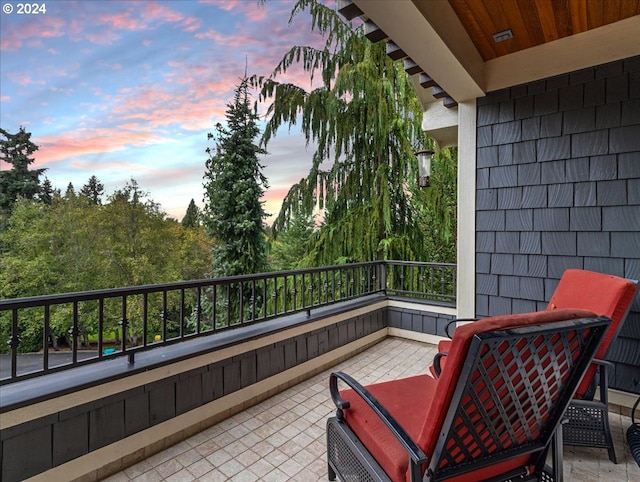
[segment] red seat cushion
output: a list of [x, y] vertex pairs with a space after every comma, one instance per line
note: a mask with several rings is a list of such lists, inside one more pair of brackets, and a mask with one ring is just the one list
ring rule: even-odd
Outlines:
[[[473, 336], [478, 333], [516, 326], [548, 323], [563, 320], [593, 317], [594, 313], [584, 310], [555, 310], [533, 313], [486, 318], [460, 327], [456, 330], [450, 349], [446, 368], [438, 380], [424, 375], [371, 385], [367, 388], [402, 426], [428, 456], [432, 454], [445, 417]], [[397, 482], [407, 478], [408, 458], [406, 452], [384, 424], [353, 391], [347, 390], [342, 393], [343, 398], [351, 403], [351, 408], [344, 411], [346, 422], [389, 476]], [[473, 479], [490, 477], [521, 466], [527, 462], [527, 456], [482, 469], [482, 474], [475, 473]], [[472, 480], [468, 476], [461, 476], [460, 480]]]

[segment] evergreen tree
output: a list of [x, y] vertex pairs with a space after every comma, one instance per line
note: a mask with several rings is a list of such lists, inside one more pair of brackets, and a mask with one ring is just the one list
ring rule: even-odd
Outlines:
[[92, 175], [86, 184], [80, 189], [80, 194], [88, 198], [92, 203], [97, 205], [102, 203], [102, 196], [104, 193], [104, 185], [99, 181], [95, 175]]
[[[19, 196], [28, 199], [33, 199], [39, 190], [39, 178], [46, 169], [29, 169], [29, 165], [36, 160], [31, 155], [40, 148], [30, 140], [32, 134], [25, 131], [24, 127], [20, 127], [18, 133], [12, 134], [0, 127], [0, 211], [8, 214]], [[7, 165], [12, 166], [8, 171]]]
[[186, 228], [194, 228], [200, 225], [200, 216], [201, 216], [199, 208], [195, 205], [194, 199], [191, 199], [184, 217], [181, 222], [182, 226]]
[[72, 182], [69, 182], [66, 189], [64, 198], [65, 197], [67, 199], [74, 199], [76, 196], [75, 189]]
[[[392, 61], [386, 54], [384, 43], [373, 44], [366, 39], [362, 28], [354, 29], [333, 10], [315, 0], [298, 0], [290, 18], [307, 9], [312, 17], [312, 29], [325, 35], [325, 46], [321, 49], [305, 46], [294, 46], [283, 58], [270, 78], [253, 78], [261, 88], [261, 100], [272, 99], [262, 142], [266, 144], [283, 124], [293, 125], [301, 120], [301, 129], [308, 141], [317, 145], [310, 174], [290, 189], [273, 227], [275, 236], [287, 229], [301, 210], [308, 212], [316, 206], [324, 210], [324, 223], [315, 233], [303, 264], [315, 266], [347, 261], [364, 261], [383, 258], [434, 261], [426, 249], [424, 223], [417, 222], [413, 198], [419, 198], [432, 203], [436, 200], [421, 195], [416, 184], [417, 174], [416, 150], [433, 147], [433, 143], [421, 130], [422, 109], [411, 82], [401, 63]], [[295, 66], [301, 66], [319, 86], [309, 91], [295, 84], [278, 82], [277, 78]], [[447, 228], [455, 224], [453, 212], [434, 205], [437, 214], [432, 218]], [[334, 162], [328, 171], [320, 167], [327, 159]], [[451, 232], [447, 231], [442, 241], [452, 243]], [[445, 180], [455, 185], [455, 178]]]
[[53, 187], [50, 180], [45, 177], [41, 187], [38, 195], [38, 199], [45, 204], [51, 205], [56, 191]]
[[[203, 221], [209, 235], [213, 237], [217, 242], [212, 251], [214, 276], [228, 276], [263, 272], [267, 268], [265, 233], [263, 220], [266, 216], [260, 199], [267, 187], [267, 181], [261, 171], [258, 155], [267, 153], [253, 141], [260, 133], [257, 125], [258, 115], [251, 107], [246, 76], [241, 81], [236, 89], [233, 101], [228, 104], [226, 113], [227, 127], [218, 124], [216, 128], [217, 134], [215, 152], [208, 148], [206, 151], [210, 156], [206, 163], [205, 182], [205, 205]], [[212, 139], [214, 135], [209, 133], [207, 138]]]

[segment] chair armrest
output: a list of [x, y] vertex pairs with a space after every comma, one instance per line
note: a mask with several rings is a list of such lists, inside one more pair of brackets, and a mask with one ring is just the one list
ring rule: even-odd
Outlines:
[[370, 392], [350, 376], [342, 372], [333, 372], [330, 376], [330, 391], [332, 399], [337, 408], [337, 419], [343, 420], [343, 410], [348, 409], [350, 405], [349, 402], [342, 399], [338, 390], [338, 378], [344, 382], [358, 394], [387, 426], [395, 437], [407, 451], [412, 461], [416, 464], [422, 464], [427, 462], [428, 458], [424, 453], [386, 409]]
[[446, 352], [438, 352], [434, 357], [433, 364], [433, 368], [435, 373], [437, 377], [440, 377], [442, 371], [441, 362], [440, 363], [441, 358], [445, 357], [449, 354]]
[[451, 340], [452, 336], [449, 331], [450, 330], [450, 326], [458, 322], [474, 321], [478, 321], [478, 318], [457, 318], [459, 319], [454, 319], [449, 321], [445, 327], [445, 332], [447, 337]]

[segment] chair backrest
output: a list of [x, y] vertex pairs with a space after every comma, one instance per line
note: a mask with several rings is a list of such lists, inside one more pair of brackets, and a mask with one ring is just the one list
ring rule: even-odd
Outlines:
[[[637, 287], [636, 283], [616, 276], [580, 269], [568, 269], [563, 274], [547, 306], [547, 310], [563, 308], [577, 308], [589, 310], [599, 315], [610, 318], [612, 322], [603, 340], [596, 353], [595, 358], [603, 360], [610, 346], [618, 334], [629, 311], [634, 298]], [[596, 367], [591, 365], [585, 375], [576, 392], [576, 397], [581, 399], [593, 394], [589, 390], [596, 372]]]
[[485, 479], [527, 465], [539, 463], [538, 458], [543, 453], [611, 321], [586, 310], [558, 309], [540, 312], [487, 318], [458, 328], [454, 335], [446, 367], [439, 379], [437, 389], [439, 396], [434, 397], [418, 443], [430, 457], [429, 477], [435, 480], [455, 475], [463, 475], [471, 471], [475, 480]]

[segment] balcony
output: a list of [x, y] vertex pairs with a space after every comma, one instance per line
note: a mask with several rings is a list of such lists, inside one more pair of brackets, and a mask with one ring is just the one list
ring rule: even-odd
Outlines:
[[[106, 479], [110, 482], [149, 481], [253, 481], [276, 482], [290, 480], [315, 482], [327, 480], [325, 425], [327, 418], [333, 414], [335, 409], [329, 397], [328, 383], [329, 369], [162, 451], [142, 460]], [[389, 337], [365, 351], [341, 363], [335, 368], [346, 372], [367, 384], [423, 373], [427, 370], [436, 351], [434, 345], [393, 337]], [[631, 418], [612, 412], [610, 416], [617, 452], [620, 456], [618, 465], [614, 465], [608, 460], [606, 450], [575, 447], [565, 447], [564, 472], [567, 481], [619, 480], [640, 480], [640, 469], [634, 462], [624, 441], [624, 432], [631, 422]]]
[[[10, 354], [3, 355], [0, 396], [0, 418], [2, 450], [2, 480], [99, 480], [108, 476], [115, 480], [217, 480], [325, 480], [324, 421], [332, 411], [327, 387], [328, 371], [337, 365], [366, 383], [427, 371], [435, 350], [431, 343], [443, 335], [446, 323], [455, 316], [456, 266], [392, 261], [368, 263], [191, 282], [0, 301], [0, 318], [10, 326]], [[634, 463], [623, 443], [623, 431], [631, 421], [617, 413], [611, 415], [623, 464], [607, 464], [606, 451], [567, 449], [567, 474], [578, 474], [573, 480], [589, 480], [592, 475], [636, 478]], [[47, 332], [61, 313], [68, 315], [70, 348], [62, 362], [46, 341], [40, 355], [21, 354], [23, 317], [35, 316], [42, 320], [42, 340], [48, 341]], [[93, 351], [80, 350], [81, 328], [89, 320], [94, 320], [98, 341]], [[119, 345], [109, 344], [106, 332], [121, 329]]]

